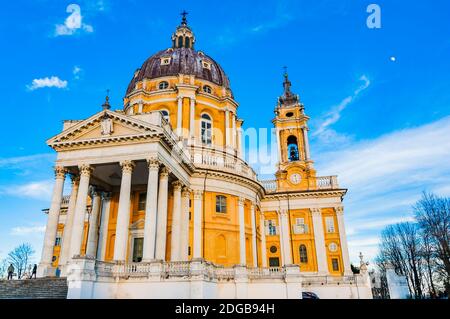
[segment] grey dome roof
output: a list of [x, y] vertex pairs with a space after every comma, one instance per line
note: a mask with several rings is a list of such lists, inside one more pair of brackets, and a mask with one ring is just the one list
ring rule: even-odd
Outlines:
[[[193, 75], [198, 78], [209, 81], [217, 85], [230, 89], [229, 81], [221, 66], [210, 57], [200, 51], [197, 51], [191, 48], [179, 47], [181, 48], [170, 48], [159, 52], [147, 59], [144, 63], [141, 68], [137, 70], [127, 89], [126, 95], [130, 94], [135, 88], [136, 83], [145, 79], [153, 79], [168, 76], [176, 76], [181, 73], [182, 74]], [[171, 58], [169, 65], [161, 65], [161, 58], [165, 57]], [[210, 69], [202, 67], [202, 61], [208, 62], [211, 65]]]

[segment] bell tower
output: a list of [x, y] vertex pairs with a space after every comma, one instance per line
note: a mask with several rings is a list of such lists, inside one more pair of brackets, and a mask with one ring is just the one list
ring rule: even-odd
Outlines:
[[300, 97], [291, 91], [291, 84], [285, 67], [283, 86], [283, 95], [279, 97], [275, 111], [275, 117], [272, 121], [276, 130], [278, 149], [278, 169], [276, 173], [277, 185], [279, 190], [287, 189], [302, 190], [312, 189], [316, 187], [315, 182], [316, 172], [313, 167], [313, 162], [310, 157], [308, 137], [308, 128], [307, 123], [309, 118], [304, 111], [304, 106], [300, 101]]

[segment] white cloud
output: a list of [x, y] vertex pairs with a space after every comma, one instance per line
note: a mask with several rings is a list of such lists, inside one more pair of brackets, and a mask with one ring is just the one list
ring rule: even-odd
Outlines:
[[71, 4], [67, 6], [66, 11], [67, 13], [71, 13], [65, 20], [64, 24], [60, 24], [56, 25], [55, 30], [55, 36], [71, 35], [75, 34], [78, 30], [82, 30], [88, 33], [92, 33], [94, 30], [92, 26], [87, 24], [83, 23], [83, 17], [81, 14], [81, 7], [77, 4]]
[[[318, 171], [320, 175], [338, 175], [340, 186], [349, 189], [344, 202], [346, 209], [346, 226], [348, 230], [349, 241], [355, 242], [363, 240], [365, 236], [379, 235], [381, 228], [387, 225], [403, 221], [412, 221], [412, 205], [420, 198], [422, 190], [432, 191], [444, 196], [450, 196], [450, 187], [448, 186], [450, 178], [450, 117], [446, 117], [431, 123], [392, 132], [371, 140], [352, 142], [338, 150], [324, 152], [315, 157]], [[378, 248], [365, 242], [368, 251], [363, 253], [373, 258]], [[350, 245], [351, 255], [356, 258], [356, 252]]]
[[10, 233], [11, 235], [20, 236], [24, 236], [24, 235], [28, 236], [34, 234], [41, 234], [45, 232], [45, 230], [46, 226], [44, 225], [40, 226], [20, 226], [12, 228]]
[[341, 117], [341, 114], [347, 107], [349, 105], [365, 90], [369, 87], [371, 82], [366, 75], [362, 75], [359, 80], [363, 82], [353, 93], [352, 95], [348, 96], [341, 101], [338, 105], [332, 107], [330, 111], [324, 115], [324, 116], [319, 122], [312, 135], [314, 137], [319, 137], [322, 142], [334, 141], [335, 142], [342, 142], [342, 139], [346, 139], [345, 136], [339, 134], [329, 127], [338, 122]]
[[60, 89], [66, 88], [68, 84], [68, 82], [64, 80], [62, 80], [58, 77], [56, 76], [49, 77], [47, 77], [33, 80], [31, 85], [28, 85], [27, 88], [32, 91], [38, 89], [44, 88], [47, 87], [49, 88], [54, 87]]
[[72, 70], [75, 79], [77, 80], [80, 79], [80, 74], [83, 70], [78, 66], [74, 66], [73, 68], [73, 72]]
[[0, 195], [4, 195], [29, 198], [45, 201], [50, 200], [54, 182], [53, 180], [43, 180], [41, 181], [37, 181], [19, 185], [4, 185], [0, 186]]

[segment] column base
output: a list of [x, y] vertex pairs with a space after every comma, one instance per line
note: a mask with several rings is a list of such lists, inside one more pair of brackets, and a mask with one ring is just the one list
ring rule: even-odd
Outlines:
[[40, 263], [38, 266], [36, 276], [40, 278], [49, 277], [56, 277], [56, 268], [51, 265], [51, 264], [44, 263]]

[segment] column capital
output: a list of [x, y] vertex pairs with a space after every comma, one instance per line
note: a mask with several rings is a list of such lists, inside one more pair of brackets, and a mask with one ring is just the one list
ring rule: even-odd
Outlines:
[[182, 197], [189, 197], [192, 191], [191, 189], [185, 186], [183, 186], [182, 189]]
[[343, 215], [344, 211], [344, 207], [342, 206], [335, 206], [334, 209], [337, 215]]
[[78, 185], [80, 180], [80, 176], [79, 174], [71, 173], [70, 174], [70, 175], [72, 187], [76, 185], [77, 187]]
[[122, 171], [123, 173], [127, 172], [128, 173], [132, 173], [133, 170], [135, 166], [135, 164], [134, 162], [129, 160], [125, 160], [125, 161], [120, 162], [121, 168], [122, 166]]
[[312, 208], [310, 209], [313, 216], [320, 216], [321, 214], [321, 209], [319, 208]]
[[95, 186], [90, 186], [89, 189], [90, 196], [93, 198], [93, 197], [97, 197], [101, 196], [101, 191], [99, 191], [99, 189]]
[[160, 178], [168, 178], [169, 172], [170, 172], [168, 168], [164, 166], [164, 167], [161, 168], [160, 173]]
[[280, 216], [284, 217], [285, 216], [288, 214], [288, 210], [286, 209], [281, 209], [277, 212], [279, 212]]
[[156, 157], [152, 157], [147, 159], [147, 163], [149, 170], [158, 170], [160, 165], [159, 159]]
[[245, 202], [245, 198], [243, 197], [239, 197], [238, 200], [238, 204], [239, 206], [243, 206]]
[[90, 165], [86, 164], [84, 164], [79, 166], [80, 176], [83, 176], [90, 177], [93, 171], [93, 169]]
[[203, 193], [203, 191], [201, 190], [195, 190], [193, 191], [194, 195], [194, 199], [198, 199], [196, 200], [202, 199]]
[[107, 201], [111, 200], [112, 195], [111, 192], [107, 192], [103, 191], [105, 192], [101, 192], [101, 197], [103, 201]]
[[179, 181], [178, 180], [173, 182], [172, 181], [172, 185], [174, 189], [174, 191], [181, 191], [182, 186], [183, 184]]
[[55, 179], [64, 179], [67, 172], [67, 169], [62, 166], [56, 166], [54, 167]]

